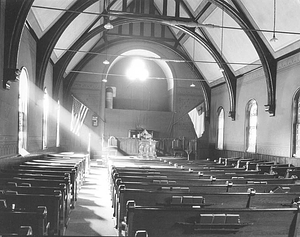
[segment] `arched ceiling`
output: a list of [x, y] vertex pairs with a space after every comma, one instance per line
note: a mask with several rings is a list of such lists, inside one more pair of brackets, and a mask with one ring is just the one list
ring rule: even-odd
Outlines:
[[[263, 68], [266, 78], [266, 91], [268, 98], [266, 109], [271, 115], [275, 114], [276, 69], [278, 60], [299, 52], [300, 41], [300, 14], [300, 1], [296, 0], [291, 1], [281, 0], [263, 0], [257, 1], [245, 0], [106, 0], [35, 0], [32, 5], [27, 17], [27, 23], [37, 36], [38, 44], [38, 55], [43, 55], [38, 59], [37, 72], [38, 78], [42, 78], [41, 85], [45, 72], [45, 63], [51, 59], [54, 64], [55, 86], [56, 90], [69, 74], [92, 54], [103, 54], [108, 47], [112, 47], [113, 42], [139, 39], [164, 44], [182, 56], [182, 62], [192, 63], [197, 70], [206, 90], [224, 82], [228, 84], [231, 107], [230, 116], [234, 119], [236, 88], [236, 80], [244, 74], [258, 68]], [[115, 26], [112, 30], [106, 30], [103, 26], [108, 20]]]

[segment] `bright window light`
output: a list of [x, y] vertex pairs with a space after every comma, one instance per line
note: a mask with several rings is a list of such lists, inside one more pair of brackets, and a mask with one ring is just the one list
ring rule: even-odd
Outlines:
[[28, 98], [29, 94], [28, 93], [28, 73], [26, 68], [22, 66], [19, 83], [19, 111], [18, 132], [19, 130], [18, 139], [18, 150], [21, 155], [21, 150], [26, 150], [27, 148], [27, 126]]
[[149, 78], [149, 73], [144, 62], [140, 59], [134, 59], [131, 64], [126, 73], [126, 76], [131, 80], [139, 79], [139, 80], [143, 81]]
[[48, 132], [48, 120], [49, 102], [49, 98], [46, 87], [44, 90], [43, 111], [43, 129], [42, 138], [43, 136], [42, 145], [43, 149], [45, 149], [47, 148]]
[[57, 104], [57, 116], [56, 120], [57, 118], [56, 125], [56, 147], [59, 147], [60, 145], [60, 112], [61, 108], [60, 107], [60, 103], [58, 99]]

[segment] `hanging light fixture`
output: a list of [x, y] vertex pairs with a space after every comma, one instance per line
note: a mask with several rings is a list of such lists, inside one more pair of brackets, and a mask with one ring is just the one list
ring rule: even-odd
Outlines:
[[[195, 39], [193, 39], [193, 47], [192, 51], [193, 49], [192, 54], [192, 61], [193, 64], [192, 67], [193, 65], [192, 70], [194, 73], [195, 62], [194, 58], [195, 50]], [[193, 82], [191, 85], [190, 83], [190, 87], [193, 87], [191, 88], [195, 87], [195, 85]]]
[[108, 65], [111, 63], [106, 59], [103, 61], [103, 64]]
[[104, 66], [105, 65], [111, 64], [110, 63], [107, 58], [108, 54], [107, 56], [108, 46], [108, 42], [107, 35], [105, 32], [106, 36], [104, 39], [105, 43], [104, 41], [105, 45], [105, 56], [106, 54], [105, 59], [103, 62]]
[[271, 39], [270, 38], [270, 42], [275, 42], [279, 39], [275, 37], [277, 36], [275, 34], [276, 24], [276, 0], [274, 0], [274, 2], [273, 7], [274, 5], [273, 12], [273, 35]]
[[[103, 62], [104, 66], [105, 65], [111, 64], [110, 63], [107, 58], [108, 41], [107, 38], [107, 31], [105, 31], [104, 33], [103, 31], [103, 36], [105, 47], [105, 60]], [[108, 16], [103, 18], [105, 19], [103, 20], [106, 20], [106, 18], [108, 22], [104, 26], [104, 28], [108, 30], [112, 28], [111, 27], [108, 23], [110, 23], [109, 20]], [[106, 0], [104, 0], [104, 6], [103, 4], [104, 11], [102, 12], [107, 13], [108, 11], [108, 4]], [[101, 6], [101, 4], [102, 0], [99, 0], [99, 6]], [[101, 7], [99, 11], [100, 13], [101, 11]]]
[[107, 52], [108, 48], [107, 47], [107, 43], [105, 43], [106, 45], [106, 50], [105, 48], [106, 52], [106, 57], [104, 61], [103, 62], [104, 65], [109, 65], [110, 63], [107, 58]]
[[[107, 16], [107, 22], [104, 26], [104, 27], [106, 30], [110, 30], [114, 28], [112, 24], [111, 24], [109, 20], [109, 16]], [[104, 6], [106, 14], [107, 12], [108, 14], [108, 9], [109, 5], [108, 7], [109, 4], [106, 2], [109, 0], [105, 1], [104, 2], [105, 6]]]
[[110, 30], [114, 28], [112, 24], [111, 24], [109, 20], [104, 26], [105, 29]]

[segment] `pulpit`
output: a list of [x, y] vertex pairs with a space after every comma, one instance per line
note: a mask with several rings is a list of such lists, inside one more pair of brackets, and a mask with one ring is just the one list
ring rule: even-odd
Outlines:
[[138, 148], [138, 156], [140, 157], [151, 158], [155, 158], [157, 157], [156, 152], [156, 145], [157, 141], [150, 139], [142, 139], [139, 141]]

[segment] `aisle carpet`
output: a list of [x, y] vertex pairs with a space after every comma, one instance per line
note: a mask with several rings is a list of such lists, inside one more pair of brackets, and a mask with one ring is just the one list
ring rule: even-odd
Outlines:
[[94, 160], [91, 164], [90, 174], [86, 178], [84, 183], [79, 193], [75, 208], [71, 213], [69, 223], [64, 235], [67, 236], [117, 236], [117, 232], [115, 228], [115, 222], [113, 218], [113, 211], [111, 207], [111, 201], [109, 192], [109, 188], [107, 168], [97, 164]]

